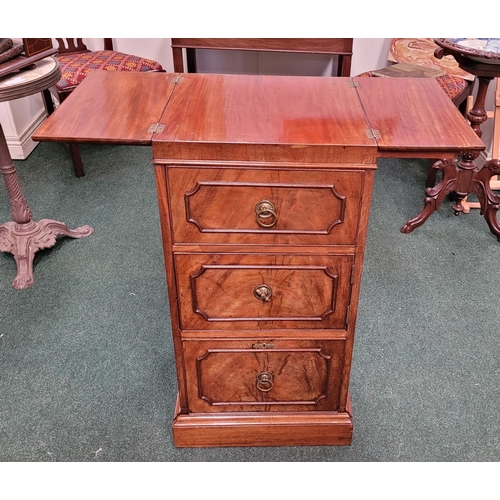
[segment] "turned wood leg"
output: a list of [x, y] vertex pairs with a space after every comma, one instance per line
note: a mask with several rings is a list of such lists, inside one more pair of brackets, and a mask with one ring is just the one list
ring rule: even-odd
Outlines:
[[482, 135], [481, 124], [487, 120], [487, 113], [485, 109], [485, 103], [488, 87], [493, 78], [493, 77], [478, 76], [478, 90], [474, 105], [467, 115], [467, 117], [471, 124], [472, 128], [480, 138]]
[[497, 213], [500, 207], [500, 197], [494, 194], [490, 186], [491, 176], [500, 175], [500, 160], [493, 159], [486, 162], [481, 170], [475, 174], [473, 189], [474, 194], [478, 197], [480, 204], [480, 212], [484, 217], [489, 227], [491, 232], [497, 239], [500, 243], [500, 225], [497, 218]]
[[457, 179], [453, 188], [454, 194], [454, 204], [451, 206], [457, 216], [458, 215], [465, 210], [462, 202], [473, 189], [473, 180], [477, 170], [474, 160], [476, 159], [479, 154], [478, 152], [462, 152], [460, 158], [455, 163], [457, 171]]
[[[420, 226], [431, 216], [434, 211], [438, 210], [442, 202], [450, 191], [454, 189], [458, 176], [458, 172], [453, 162], [446, 160], [439, 160], [432, 165], [431, 169], [436, 170], [441, 170], [443, 174], [441, 181], [434, 187], [428, 187], [426, 190], [426, 196], [424, 200], [424, 207], [420, 214], [406, 223], [401, 230], [402, 233], [411, 233], [415, 228]], [[435, 180], [435, 172], [434, 177]]]

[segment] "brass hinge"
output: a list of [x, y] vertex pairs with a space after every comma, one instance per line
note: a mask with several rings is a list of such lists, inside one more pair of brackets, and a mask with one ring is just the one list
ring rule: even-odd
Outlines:
[[360, 87], [360, 83], [358, 82], [353, 80], [349, 80], [349, 84], [351, 87], [358, 88]]
[[379, 130], [373, 129], [366, 129], [366, 134], [368, 138], [373, 139], [380, 139], [381, 137]]
[[151, 134], [154, 133], [162, 133], [165, 127], [165, 125], [158, 123], [154, 123], [150, 125], [147, 131], [147, 132]]

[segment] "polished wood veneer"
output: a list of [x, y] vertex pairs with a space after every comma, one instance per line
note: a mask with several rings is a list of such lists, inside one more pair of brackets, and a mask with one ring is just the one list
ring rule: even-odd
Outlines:
[[421, 158], [426, 156], [432, 158], [455, 158], [458, 151], [482, 151], [485, 146], [468, 125], [455, 106], [450, 106], [449, 100], [444, 92], [438, 92], [439, 86], [435, 79], [417, 78], [407, 78], [401, 86], [399, 79], [389, 78], [358, 78], [354, 79], [359, 85], [357, 91], [371, 128], [378, 131], [377, 143], [379, 151], [378, 156], [410, 157]]
[[[177, 275], [181, 327], [184, 332], [191, 329], [218, 330], [248, 329], [252, 330], [285, 328], [291, 334], [293, 329], [334, 328], [344, 329], [347, 324], [347, 312], [349, 304], [352, 267], [355, 259], [350, 255], [341, 256], [323, 255], [269, 255], [263, 252], [249, 255], [242, 254], [220, 255], [201, 253], [175, 255]], [[264, 282], [272, 291], [272, 300], [255, 300], [254, 289]]]
[[374, 140], [368, 136], [366, 116], [350, 79], [287, 78], [254, 76], [247, 79], [233, 75], [183, 75], [162, 118], [166, 128], [154, 136], [153, 145], [167, 273], [179, 382], [179, 404], [173, 427], [176, 446], [272, 446], [298, 444], [350, 444], [353, 425], [348, 396], [349, 377], [364, 246], [377, 149]]
[[[179, 392], [173, 425], [175, 446], [235, 446], [350, 445], [354, 421], [349, 398], [349, 383], [371, 195], [378, 156], [441, 158], [449, 176], [473, 167], [467, 156], [476, 154], [485, 147], [435, 82], [429, 80], [332, 78], [186, 74], [182, 75], [155, 74], [133, 75], [103, 73], [89, 76], [34, 135], [37, 140], [152, 144]], [[88, 115], [93, 84], [109, 88], [109, 99], [100, 100], [98, 110]], [[405, 227], [409, 232], [422, 223], [439, 204], [428, 202], [420, 215]], [[447, 188], [437, 185], [427, 196], [438, 201]]]
[[[182, 76], [162, 119], [163, 131], [156, 134], [153, 143], [154, 156], [159, 159], [168, 158], [207, 160], [269, 162], [274, 161], [307, 162], [316, 163], [348, 160], [362, 163], [374, 162], [376, 158], [376, 143], [366, 136], [366, 119], [364, 111], [349, 78], [294, 77], [285, 85], [286, 77], [273, 76], [209, 75], [190, 74]], [[277, 117], [274, 111], [280, 109], [283, 116]], [[190, 145], [189, 151], [183, 147], [188, 141]]]
[[[171, 189], [171, 213], [174, 220], [173, 237], [176, 243], [182, 242], [238, 244], [260, 244], [264, 243], [326, 244], [333, 243], [351, 245], [355, 243], [359, 213], [361, 209], [360, 202], [347, 207], [347, 197], [356, 200], [360, 198], [365, 180], [365, 175], [360, 165], [357, 172], [344, 170], [344, 164], [335, 164], [338, 168], [334, 174], [311, 166], [299, 170], [298, 165], [289, 164], [280, 168], [266, 168], [252, 164], [250, 169], [246, 166], [219, 168], [197, 168], [193, 166], [168, 170], [168, 182]], [[268, 220], [258, 217], [254, 205], [260, 200], [266, 200], [272, 198], [276, 213]], [[259, 223], [274, 224], [270, 227], [263, 227]], [[218, 208], [227, 207], [226, 211]]]
[[84, 84], [78, 87], [78, 92], [72, 92], [61, 104], [55, 113], [39, 127], [33, 136], [33, 140], [48, 140], [62, 142], [85, 143], [140, 144], [150, 145], [153, 135], [171, 94], [175, 87], [177, 76], [154, 72], [136, 73], [122, 72], [118, 74], [98, 71], [90, 73], [85, 79]]

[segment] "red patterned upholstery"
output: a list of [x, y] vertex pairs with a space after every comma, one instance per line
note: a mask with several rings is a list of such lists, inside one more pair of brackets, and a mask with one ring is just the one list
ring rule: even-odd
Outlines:
[[450, 99], [454, 99], [469, 86], [470, 82], [459, 77], [452, 75], [447, 74], [436, 78], [437, 81], [441, 87], [447, 94]]
[[[455, 99], [462, 92], [466, 89], [469, 84], [470, 83], [462, 78], [447, 74], [436, 78], [437, 82], [446, 93], [451, 100]], [[356, 76], [361, 77], [369, 77], [373, 76], [371, 71], [360, 74]]]
[[162, 65], [152, 60], [119, 52], [106, 50], [90, 52], [63, 54], [57, 56], [63, 76], [56, 86], [60, 90], [73, 90], [90, 72], [99, 70], [108, 71], [129, 71], [134, 72], [157, 71], [163, 71]]

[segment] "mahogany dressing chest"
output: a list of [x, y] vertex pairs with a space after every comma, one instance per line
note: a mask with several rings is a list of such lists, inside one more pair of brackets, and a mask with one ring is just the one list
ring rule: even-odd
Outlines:
[[179, 385], [179, 396], [173, 428], [176, 446], [233, 446], [349, 444], [353, 431], [348, 386], [366, 232], [377, 147], [367, 135], [364, 112], [349, 79], [212, 76], [184, 76], [161, 119], [166, 128], [154, 138], [153, 146]]
[[348, 445], [352, 440], [353, 420], [349, 397], [349, 380], [371, 195], [377, 156], [452, 158], [461, 151], [485, 148], [434, 81], [418, 80], [183, 74], [113, 74], [101, 72], [89, 75], [82, 84], [39, 129], [33, 138], [41, 140], [152, 145], [178, 381], [178, 395], [173, 426], [174, 443], [178, 447], [316, 445]]

